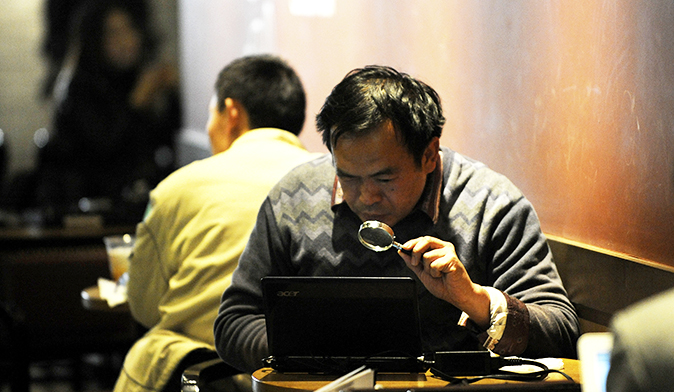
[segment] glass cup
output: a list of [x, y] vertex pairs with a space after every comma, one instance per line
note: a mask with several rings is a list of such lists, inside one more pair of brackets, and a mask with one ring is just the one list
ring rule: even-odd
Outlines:
[[129, 265], [129, 258], [135, 243], [135, 236], [128, 234], [121, 235], [107, 236], [103, 238], [107, 252], [111, 277], [114, 281], [118, 281], [123, 274], [128, 271]]

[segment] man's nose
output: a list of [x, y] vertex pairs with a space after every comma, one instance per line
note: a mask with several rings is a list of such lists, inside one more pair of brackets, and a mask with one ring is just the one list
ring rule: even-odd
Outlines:
[[377, 186], [370, 181], [364, 181], [361, 185], [359, 194], [359, 198], [360, 202], [364, 205], [372, 205], [377, 203], [382, 200], [381, 192], [378, 186]]

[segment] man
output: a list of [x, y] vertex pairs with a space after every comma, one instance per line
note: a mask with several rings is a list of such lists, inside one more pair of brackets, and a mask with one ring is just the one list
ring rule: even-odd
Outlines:
[[305, 150], [298, 138], [305, 119], [305, 93], [297, 74], [281, 59], [269, 56], [253, 56], [236, 59], [220, 72], [215, 87], [217, 91], [210, 104], [210, 115], [207, 127], [214, 155], [181, 168], [162, 181], [151, 193], [150, 210], [137, 228], [137, 239], [129, 269], [128, 293], [130, 309], [135, 319], [151, 330], [135, 344], [127, 355], [122, 372], [115, 387], [115, 391], [132, 391], [179, 390], [182, 371], [191, 364], [218, 357], [214, 350], [213, 326], [222, 293], [227, 286], [253, 226], [258, 209], [272, 186], [293, 167], [314, 156]]
[[671, 390], [671, 375], [674, 368], [674, 344], [668, 337], [674, 330], [674, 321], [671, 316], [671, 310], [674, 306], [674, 288], [642, 301], [616, 314], [611, 324], [611, 330], [614, 335], [610, 369], [608, 374], [606, 390], [619, 392], [626, 391], [636, 392], [641, 391], [664, 391]]
[[[481, 344], [499, 354], [510, 355], [574, 357], [579, 322], [558, 275], [549, 249], [533, 208], [516, 187], [503, 176], [439, 144], [444, 118], [437, 93], [424, 83], [386, 67], [374, 66], [352, 71], [333, 90], [317, 117], [317, 125], [331, 154], [297, 167], [270, 192], [260, 211], [255, 228], [233, 276], [232, 284], [225, 292], [215, 326], [216, 347], [220, 356], [233, 367], [252, 372], [268, 353], [262, 309], [261, 276], [276, 275], [413, 276], [418, 282], [423, 345], [427, 352], [442, 350], [475, 350]], [[392, 250], [376, 254], [360, 245], [357, 236], [358, 228], [364, 220], [378, 220], [390, 225], [411, 256]]]

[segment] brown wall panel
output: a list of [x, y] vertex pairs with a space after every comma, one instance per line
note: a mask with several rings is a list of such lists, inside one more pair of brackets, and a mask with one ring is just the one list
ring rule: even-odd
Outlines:
[[[324, 150], [312, 121], [332, 87], [351, 69], [374, 63], [390, 65], [423, 79], [439, 91], [448, 120], [442, 143], [483, 162], [512, 179], [535, 204], [545, 232], [573, 241], [627, 255], [632, 260], [674, 267], [674, 16], [674, 2], [667, 0], [634, 1], [572, 0], [315, 0], [304, 4], [333, 6], [329, 13], [316, 16], [294, 12], [291, 6], [301, 3], [288, 0], [249, 2], [211, 0], [220, 10], [230, 7], [251, 23], [240, 23], [240, 41], [251, 42], [251, 31], [266, 31], [255, 36], [265, 38], [261, 51], [271, 50], [290, 60], [302, 76], [308, 91], [308, 119], [302, 139], [311, 150]], [[236, 28], [219, 26], [218, 18], [212, 18], [210, 33], [195, 38], [196, 45], [206, 39], [235, 47]], [[192, 52], [190, 62], [203, 69], [205, 62]], [[185, 8], [199, 6], [186, 0], [180, 3]], [[201, 18], [198, 29], [208, 31]]]

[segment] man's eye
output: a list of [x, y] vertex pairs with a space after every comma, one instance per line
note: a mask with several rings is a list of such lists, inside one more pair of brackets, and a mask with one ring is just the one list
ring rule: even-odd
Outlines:
[[377, 182], [383, 183], [387, 183], [392, 181], [395, 179], [391, 178], [377, 178]]

